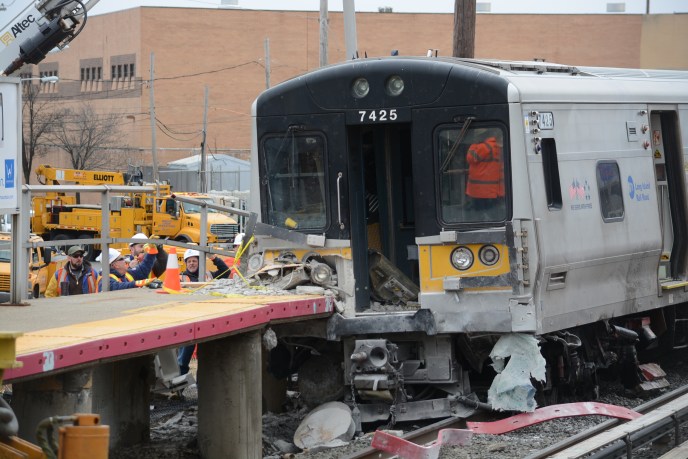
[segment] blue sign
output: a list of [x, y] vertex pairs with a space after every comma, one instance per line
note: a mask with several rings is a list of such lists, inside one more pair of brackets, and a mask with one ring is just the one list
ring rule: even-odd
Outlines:
[[14, 188], [15, 184], [15, 159], [5, 159], [5, 177], [4, 184], [5, 188]]
[[628, 179], [629, 191], [629, 196], [632, 202], [634, 200], [639, 202], [642, 201], [650, 201], [650, 195], [651, 185], [649, 181], [636, 183], [635, 182], [632, 176], [629, 175], [627, 181]]

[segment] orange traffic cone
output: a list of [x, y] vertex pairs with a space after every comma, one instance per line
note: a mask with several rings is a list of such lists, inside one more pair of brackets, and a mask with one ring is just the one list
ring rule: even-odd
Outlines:
[[175, 246], [170, 248], [163, 282], [162, 289], [159, 293], [166, 293], [175, 294], [182, 293], [183, 289], [181, 288], [179, 266], [176, 250]]

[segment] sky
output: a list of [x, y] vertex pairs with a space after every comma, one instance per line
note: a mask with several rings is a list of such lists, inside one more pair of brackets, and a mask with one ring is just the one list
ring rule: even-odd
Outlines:
[[[608, 3], [625, 3], [625, 14], [645, 14], [647, 0], [481, 0], [477, 3], [489, 3], [491, 13], [504, 14], [524, 13], [529, 14], [568, 14], [591, 13], [606, 14]], [[411, 12], [446, 13], [453, 12], [454, 0], [432, 0], [428, 1], [410, 0], [354, 0], [356, 11], [366, 12], [377, 11], [380, 6], [391, 6], [394, 12]], [[90, 13], [99, 14], [141, 6], [165, 6], [201, 8], [219, 8], [224, 0], [100, 0]], [[317, 11], [320, 7], [320, 0], [233, 0], [240, 8], [253, 9], [286, 10], [308, 10]], [[650, 14], [682, 13], [688, 13], [688, 0], [650, 0]], [[329, 11], [342, 11], [342, 0], [329, 0], [328, 7]], [[226, 0], [223, 3], [233, 3]]]

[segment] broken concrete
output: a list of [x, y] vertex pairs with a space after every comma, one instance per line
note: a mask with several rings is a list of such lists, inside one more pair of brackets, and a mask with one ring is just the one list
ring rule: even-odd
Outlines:
[[350, 408], [342, 402], [328, 402], [318, 407], [309, 413], [299, 426], [294, 435], [294, 444], [302, 450], [317, 451], [323, 449], [337, 447], [345, 445], [352, 439], [355, 432], [355, 426]]

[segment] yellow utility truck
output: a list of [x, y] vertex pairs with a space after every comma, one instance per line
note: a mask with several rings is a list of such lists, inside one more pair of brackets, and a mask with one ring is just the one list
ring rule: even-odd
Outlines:
[[[50, 279], [58, 269], [64, 265], [66, 261], [66, 257], [53, 257], [49, 248], [40, 247], [31, 249], [29, 263], [29, 275], [28, 282], [29, 290], [33, 298], [37, 298], [44, 293]], [[0, 302], [8, 302], [11, 282], [11, 233], [7, 232], [0, 232]], [[35, 234], [31, 234], [28, 242], [43, 242], [42, 238]]]
[[[64, 169], [41, 165], [36, 170], [38, 182], [48, 185], [74, 184], [85, 185], [150, 185], [156, 187], [157, 193], [127, 193], [110, 197], [110, 238], [130, 238], [137, 233], [185, 242], [200, 242], [201, 228], [201, 208], [197, 205], [176, 202], [171, 195], [171, 186], [167, 184], [144, 184], [140, 173], [129, 174], [117, 172]], [[33, 196], [32, 204], [31, 231], [48, 240], [86, 239], [100, 237], [102, 217], [101, 205], [80, 204], [75, 194], [49, 192], [42, 196]], [[236, 220], [212, 209], [208, 209], [207, 228], [207, 243], [231, 243], [239, 228]], [[175, 193], [175, 195], [213, 202], [210, 196], [204, 194], [188, 192]], [[99, 248], [85, 245], [87, 259], [93, 259]]]

